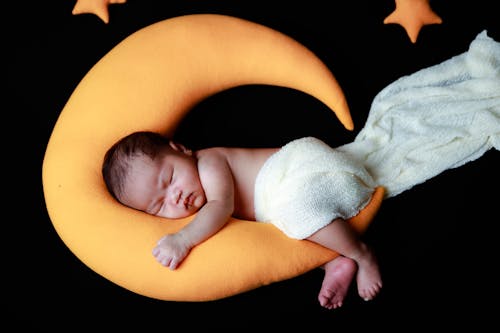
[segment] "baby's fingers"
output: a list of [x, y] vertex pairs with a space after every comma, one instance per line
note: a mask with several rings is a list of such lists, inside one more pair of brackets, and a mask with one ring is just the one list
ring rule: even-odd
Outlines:
[[176, 258], [172, 258], [170, 261], [169, 265], [168, 266], [170, 270], [175, 270], [177, 267], [179, 263], [179, 260]]
[[155, 247], [152, 252], [153, 255], [160, 264], [172, 270], [176, 269], [178, 265], [180, 260], [178, 258], [170, 256], [171, 255], [162, 255], [162, 251], [159, 247]]

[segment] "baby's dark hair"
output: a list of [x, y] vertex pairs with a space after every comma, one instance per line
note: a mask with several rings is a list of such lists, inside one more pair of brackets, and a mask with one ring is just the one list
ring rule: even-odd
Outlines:
[[169, 139], [158, 133], [150, 131], [136, 131], [122, 138], [111, 146], [104, 156], [102, 168], [102, 174], [108, 190], [115, 199], [119, 200], [123, 193], [124, 189], [125, 180], [128, 174], [130, 167], [130, 162], [133, 157], [142, 156], [148, 156], [153, 160], [169, 147]]

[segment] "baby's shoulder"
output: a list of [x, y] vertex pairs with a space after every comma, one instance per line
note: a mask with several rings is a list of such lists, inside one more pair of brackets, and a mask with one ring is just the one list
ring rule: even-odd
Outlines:
[[227, 160], [229, 155], [230, 155], [227, 148], [221, 147], [212, 147], [210, 148], [206, 148], [199, 150], [195, 152], [195, 158], [197, 159], [198, 163], [211, 163], [219, 161], [223, 161]]

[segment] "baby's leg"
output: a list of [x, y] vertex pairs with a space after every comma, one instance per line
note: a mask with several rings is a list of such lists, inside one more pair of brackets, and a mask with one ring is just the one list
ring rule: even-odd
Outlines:
[[349, 224], [348, 222], [341, 219], [337, 219], [325, 227], [321, 229], [307, 239], [315, 242], [333, 250], [344, 256], [352, 259], [358, 264], [358, 271], [356, 277], [358, 288], [358, 292], [361, 297], [366, 300], [372, 300], [378, 293], [382, 286], [382, 282], [377, 261], [374, 254], [365, 243], [361, 241], [356, 233]]
[[324, 265], [325, 275], [323, 280], [321, 289], [319, 293], [318, 298], [320, 305], [328, 309], [334, 309], [342, 306], [345, 297], [349, 289], [349, 287], [356, 271], [356, 263], [351, 259], [343, 256], [339, 256]]

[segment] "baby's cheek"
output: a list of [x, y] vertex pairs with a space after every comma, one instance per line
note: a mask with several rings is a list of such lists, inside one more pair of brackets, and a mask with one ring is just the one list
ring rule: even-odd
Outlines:
[[193, 212], [198, 211], [206, 202], [206, 198], [202, 195], [198, 195], [200, 196], [197, 196], [193, 203], [192, 209], [193, 207]]

